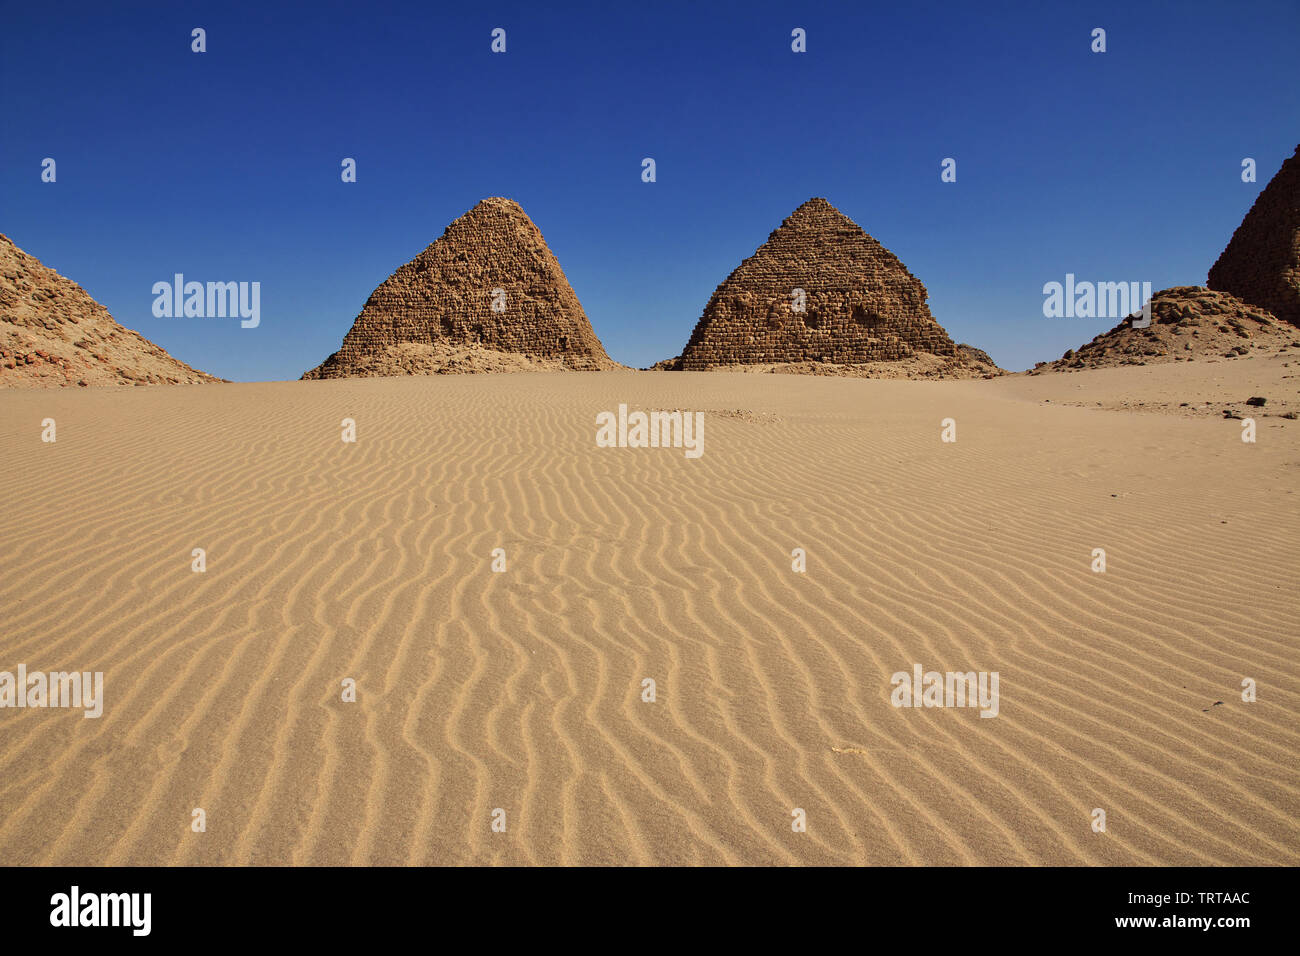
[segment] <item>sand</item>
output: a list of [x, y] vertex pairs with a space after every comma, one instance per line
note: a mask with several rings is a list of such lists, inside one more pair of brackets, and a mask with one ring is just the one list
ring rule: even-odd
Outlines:
[[[1269, 395], [1268, 411], [1298, 397], [1288, 366], [1266, 369], [1247, 359], [974, 381], [920, 382], [716, 373], [551, 373], [0, 393], [0, 480], [9, 492], [0, 533], [0, 669], [103, 671], [103, 717], [65, 709], [0, 709], [0, 864], [1292, 864], [1300, 863], [1300, 590], [1300, 422], [1261, 414], [1255, 444], [1240, 441], [1241, 422], [1180, 409], [1177, 403]], [[595, 414], [618, 407], [704, 411], [705, 450], [596, 448]], [[1000, 673], [1000, 712], [892, 707], [890, 675], [913, 668]], [[955, 418], [958, 442], [940, 442], [940, 421]], [[40, 442], [44, 417], [57, 419], [57, 443]], [[342, 418], [357, 420], [357, 443], [340, 441]], [[807, 573], [792, 572], [792, 548], [807, 549]], [[206, 572], [191, 571], [191, 549], [206, 548]], [[1244, 677], [1258, 682], [1258, 701], [1242, 702]], [[1107, 551], [1107, 573], [1090, 570], [1096, 547]], [[493, 548], [505, 548], [507, 571], [492, 572]], [[357, 681], [356, 703], [341, 700], [343, 679]], [[642, 702], [642, 679], [656, 680], [656, 702]], [[1093, 832], [1093, 809], [1106, 810], [1106, 832]], [[806, 811], [806, 833], [791, 828], [795, 808]], [[192, 831], [193, 809], [205, 810], [206, 831]]]

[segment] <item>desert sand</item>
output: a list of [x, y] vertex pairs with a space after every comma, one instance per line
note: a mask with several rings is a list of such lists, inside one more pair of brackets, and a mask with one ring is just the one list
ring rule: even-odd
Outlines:
[[[969, 381], [895, 381], [732, 373], [544, 373], [0, 393], [0, 480], [9, 491], [0, 535], [0, 669], [104, 671], [103, 717], [62, 709], [5, 710], [0, 744], [0, 864], [1295, 864], [1300, 861], [1300, 423], [1273, 413], [1298, 407], [1292, 363], [1275, 356]], [[596, 448], [595, 414], [620, 405], [705, 412], [705, 450]], [[1000, 672], [1000, 713], [891, 707], [891, 673], [925, 669]], [[1257, 415], [1257, 443], [1241, 442], [1241, 422], [1198, 410], [1207, 401]], [[340, 441], [342, 418], [356, 419], [357, 443]], [[42, 419], [57, 419], [57, 442], [41, 442]], [[941, 443], [941, 419], [952, 417], [958, 441]], [[206, 572], [191, 571], [192, 549], [206, 548]], [[1092, 572], [1092, 549], [1106, 549], [1107, 572]], [[806, 549], [807, 573], [792, 571], [792, 549]], [[1258, 682], [1258, 701], [1241, 701], [1245, 677]], [[791, 830], [793, 809], [807, 811], [807, 833]], [[340, 699], [344, 679], [357, 681], [356, 703]], [[190, 829], [195, 807], [206, 811], [206, 832]], [[656, 702], [642, 702], [643, 679], [656, 681]], [[507, 570], [492, 572], [494, 548], [505, 549]], [[1106, 810], [1106, 832], [1093, 832], [1093, 809]], [[506, 832], [492, 831], [494, 809], [506, 811]]]

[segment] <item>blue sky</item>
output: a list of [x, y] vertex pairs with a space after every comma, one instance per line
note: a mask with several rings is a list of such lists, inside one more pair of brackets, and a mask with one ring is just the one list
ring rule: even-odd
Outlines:
[[[806, 198], [823, 195], [899, 256], [928, 289], [932, 312], [956, 339], [987, 349], [1002, 366], [1020, 370], [1090, 339], [1114, 319], [1044, 319], [1042, 285], [1071, 273], [1096, 281], [1151, 281], [1153, 289], [1200, 283], [1254, 199], [1300, 138], [1300, 3], [1276, 2], [881, 4], [861, 2], [442, 5], [430, 3], [8, 4], [0, 48], [0, 233], [84, 287], [118, 318], [193, 366], [234, 380], [293, 379], [334, 351], [373, 288], [485, 195], [516, 198], [544, 233], [611, 357], [638, 367], [679, 353], [715, 286]], [[242, 330], [237, 319], [154, 318], [152, 285], [180, 271], [187, 279], [261, 282], [261, 327]], [[342, 157], [357, 158], [358, 182], [340, 182]], [[1258, 183], [1240, 182], [1242, 158], [1258, 161]], [[790, 52], [792, 28], [807, 30], [807, 54]], [[507, 53], [490, 53], [492, 28], [507, 30]], [[1107, 29], [1107, 53], [1090, 52], [1092, 28]], [[207, 53], [191, 53], [190, 30], [207, 30]], [[939, 181], [943, 158], [957, 159], [957, 183]], [[57, 160], [57, 183], [40, 182], [42, 158]], [[657, 183], [641, 182], [641, 159], [656, 159]]]

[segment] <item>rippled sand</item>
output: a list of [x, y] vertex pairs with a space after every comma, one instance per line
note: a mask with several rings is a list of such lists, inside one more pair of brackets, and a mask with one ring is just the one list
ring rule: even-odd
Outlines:
[[[0, 864], [529, 863], [1295, 864], [1300, 861], [1300, 498], [1300, 422], [1260, 416], [1256, 444], [1240, 442], [1240, 422], [1120, 404], [1119, 391], [1190, 397], [1201, 379], [1248, 374], [1246, 362], [963, 382], [879, 381], [713, 373], [568, 373], [21, 392], [0, 394], [0, 480], [9, 492], [0, 532], [0, 669], [104, 671], [104, 715], [96, 721], [71, 710], [0, 709]], [[692, 461], [677, 449], [597, 449], [594, 416], [618, 407], [704, 411], [704, 455]], [[891, 707], [891, 674], [924, 669], [1000, 672], [1000, 713]], [[343, 417], [357, 420], [357, 444], [339, 440]], [[940, 421], [956, 419], [957, 443], [940, 442]], [[57, 443], [40, 442], [44, 417], [57, 419]], [[191, 571], [192, 549], [206, 548], [207, 572]], [[791, 571], [793, 548], [806, 549], [807, 573]], [[1258, 701], [1241, 701], [1244, 677], [1258, 682]], [[1093, 548], [1106, 549], [1107, 573], [1092, 572]], [[340, 699], [343, 679], [357, 681], [357, 703]], [[793, 809], [806, 811], [807, 833], [791, 830]], [[508, 570], [492, 572], [493, 548], [504, 548]], [[1106, 810], [1106, 833], [1092, 831], [1093, 808]], [[206, 811], [206, 832], [191, 831], [193, 809]], [[656, 681], [656, 702], [642, 702], [643, 679]], [[505, 810], [506, 832], [492, 831], [494, 809]]]

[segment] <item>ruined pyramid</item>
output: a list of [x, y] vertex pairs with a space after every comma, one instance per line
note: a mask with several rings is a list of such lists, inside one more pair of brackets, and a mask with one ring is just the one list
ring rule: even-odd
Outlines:
[[1284, 352], [1300, 343], [1300, 334], [1293, 326], [1274, 317], [1266, 310], [1249, 304], [1230, 294], [1201, 287], [1175, 287], [1157, 292], [1150, 298], [1150, 326], [1138, 325], [1143, 313], [1134, 313], [1109, 330], [1076, 349], [1071, 349], [1055, 362], [1039, 362], [1029, 374], [1131, 365], [1145, 365], [1208, 359], [1233, 359], [1244, 356]]
[[486, 198], [447, 227], [443, 235], [374, 290], [348, 332], [339, 350], [302, 377], [307, 379], [545, 368], [589, 370], [619, 367], [608, 357], [558, 263], [535, 225], [516, 202], [503, 198]]
[[1262, 307], [1284, 321], [1300, 327], [1300, 145], [1285, 162], [1256, 200], [1209, 273], [1208, 284], [1210, 289], [1229, 293], [1252, 305]]
[[0, 235], [0, 386], [33, 387], [168, 384], [217, 382], [222, 380], [192, 368], [132, 330], [124, 328], [78, 284], [62, 276], [22, 250], [4, 235]]
[[858, 365], [932, 357], [934, 369], [965, 367], [958, 347], [928, 311], [926, 290], [899, 259], [823, 198], [812, 198], [797, 208], [753, 255], [742, 262], [713, 293], [682, 354], [679, 366], [684, 370], [704, 370], [716, 366], [806, 362]]

